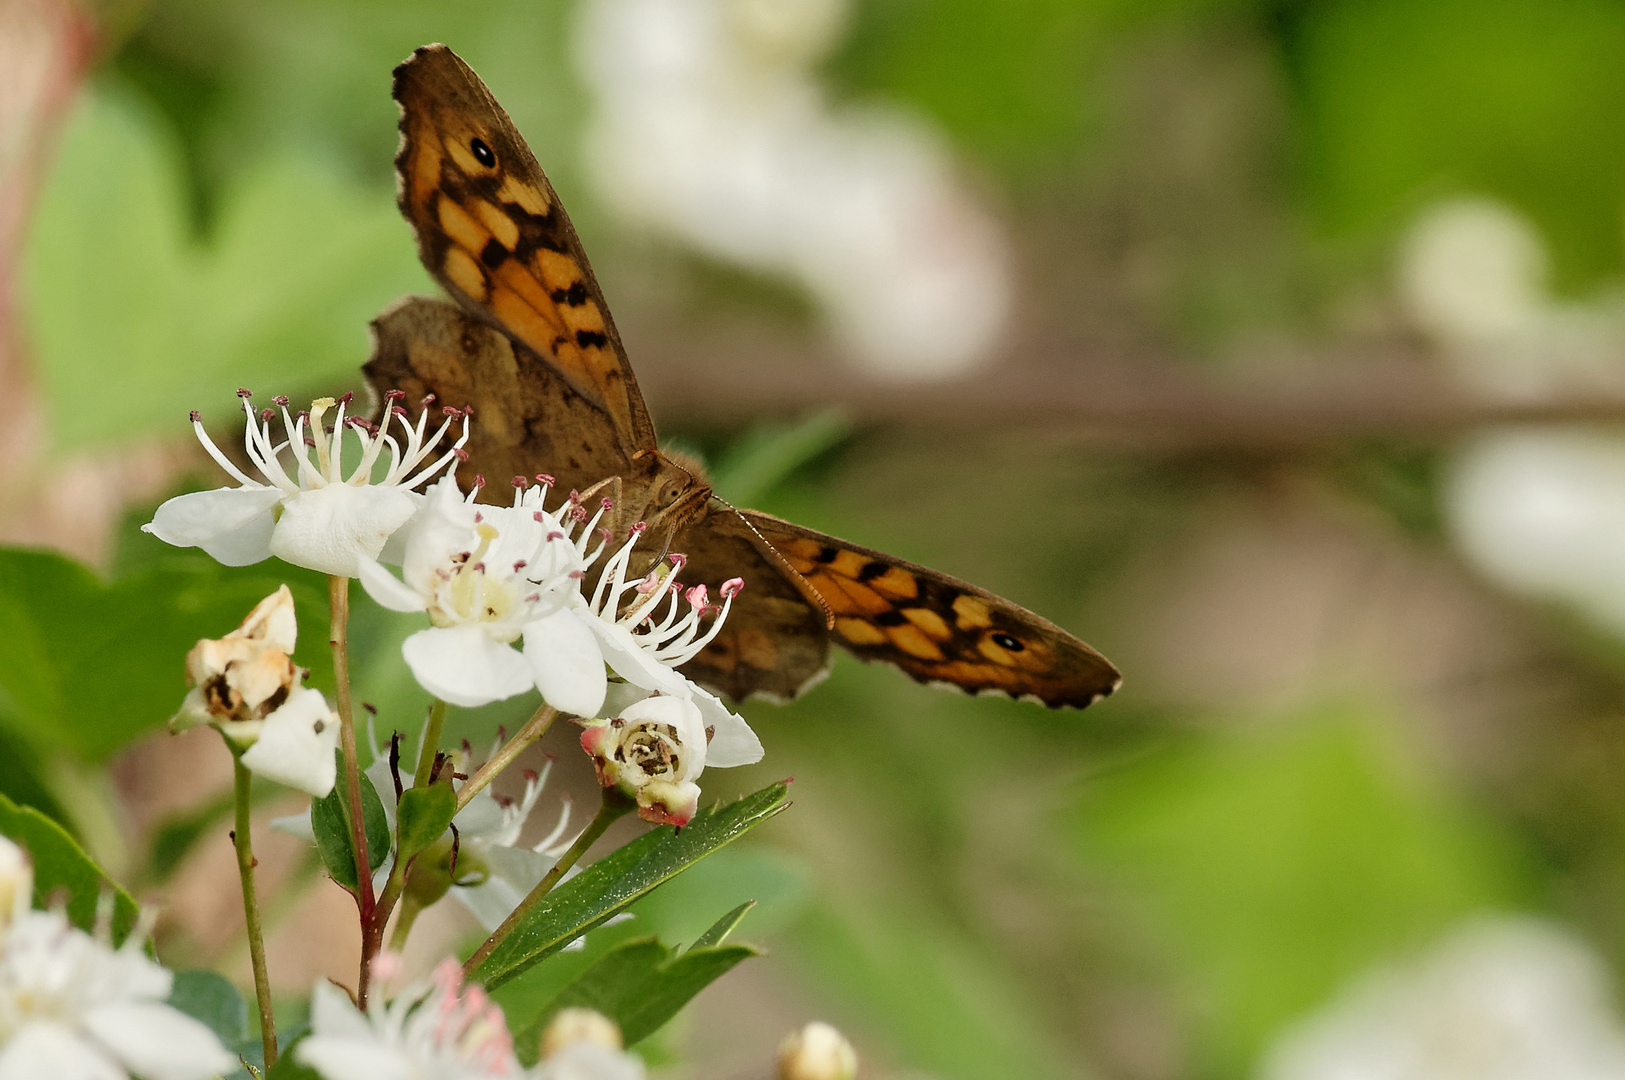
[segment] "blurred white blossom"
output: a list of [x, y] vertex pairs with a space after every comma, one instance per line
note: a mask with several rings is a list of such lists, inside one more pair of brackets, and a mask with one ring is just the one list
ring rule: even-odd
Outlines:
[[10, 841], [0, 837], [0, 862], [14, 905], [0, 913], [0, 1080], [42, 1080], [46, 1078], [86, 1078], [90, 1080], [206, 1080], [232, 1071], [239, 1063], [207, 1026], [167, 1004], [174, 976], [143, 954], [143, 933], [133, 933], [119, 949], [69, 925], [62, 913], [28, 910], [31, 879], [25, 854]]
[[559, 1011], [548, 1024], [541, 1038], [542, 1062], [535, 1072], [535, 1080], [644, 1080], [645, 1068], [640, 1058], [624, 1051], [620, 1030], [609, 1018], [593, 1010], [579, 1007], [568, 1007]]
[[815, 66], [840, 39], [845, 28], [848, 0], [590, 0], [582, 8], [576, 35], [578, 57], [597, 106], [587, 138], [589, 164], [601, 196], [628, 219], [709, 255], [756, 271], [788, 277], [810, 290], [846, 348], [879, 375], [928, 378], [957, 375], [988, 359], [1009, 312], [1012, 290], [1003, 233], [960, 182], [941, 138], [921, 120], [895, 111], [836, 109], [826, 100]]
[[1480, 569], [1505, 586], [1530, 596], [1563, 599], [1612, 632], [1625, 635], [1625, 439], [1584, 431], [1525, 430], [1492, 433], [1475, 438], [1457, 453], [1449, 475], [1445, 505], [1456, 542]]
[[1506, 918], [1469, 923], [1415, 961], [1377, 971], [1360, 980], [1324, 1010], [1293, 1026], [1267, 1054], [1260, 1080], [1618, 1080], [1625, 1077], [1625, 1034], [1614, 1006], [1605, 965], [1591, 949], [1564, 931], [1534, 920]]
[[386, 1005], [376, 997], [365, 1012], [359, 1011], [345, 992], [323, 979], [316, 982], [311, 999], [311, 1034], [294, 1049], [296, 1059], [327, 1080], [478, 1080], [526, 1075], [513, 1055], [512, 1043], [501, 1007], [490, 1000], [479, 985], [464, 985], [459, 964], [449, 957], [437, 968], [432, 977], [405, 990]]
[[1511, 208], [1484, 198], [1461, 198], [1438, 203], [1418, 218], [1402, 248], [1399, 272], [1400, 297], [1415, 324], [1431, 338], [1468, 388], [1498, 399], [1518, 401], [1601, 390], [1625, 391], [1625, 300], [1616, 289], [1580, 302], [1560, 302], [1550, 293], [1547, 251], [1535, 227]]

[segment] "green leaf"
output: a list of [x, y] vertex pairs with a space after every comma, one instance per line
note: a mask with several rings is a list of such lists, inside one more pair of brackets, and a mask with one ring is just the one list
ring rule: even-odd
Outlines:
[[729, 804], [709, 807], [679, 831], [667, 826], [654, 830], [604, 857], [545, 897], [472, 975], [491, 989], [507, 982], [669, 879], [787, 807], [787, 784], [781, 782]]
[[[311, 802], [312, 826], [319, 854], [333, 881], [352, 891], [358, 887], [355, 868], [355, 854], [344, 804], [346, 784], [341, 760], [337, 781], [329, 795]], [[369, 778], [363, 773], [360, 778], [364, 823], [370, 869], [376, 871], [389, 853], [391, 836], [383, 805]]]
[[218, 637], [235, 628], [254, 606], [286, 581], [295, 590], [296, 606], [306, 618], [303, 637], [311, 642], [312, 622], [323, 626], [316, 642], [325, 640], [326, 592], [313, 574], [273, 562], [250, 568], [226, 568], [206, 559], [187, 558], [162, 563], [109, 584], [81, 564], [55, 553], [0, 547], [0, 725], [48, 759], [64, 753], [86, 761], [101, 761], [136, 737], [163, 725], [185, 697], [184, 662], [186, 653], [201, 637]]
[[[366, 321], [395, 298], [426, 283], [387, 187], [358, 185], [324, 163], [280, 146], [257, 155], [219, 191], [211, 234], [204, 243], [194, 238], [185, 180], [161, 119], [113, 84], [89, 90], [68, 123], [33, 222], [24, 265], [32, 342], [57, 444], [77, 448], [162, 430], [180, 434], [188, 409], [199, 407], [210, 420], [235, 414], [234, 388], [245, 385], [271, 393], [354, 382], [356, 360], [366, 352]], [[86, 393], [86, 386], [117, 386], [117, 393]]]
[[281, 1052], [277, 1062], [266, 1074], [265, 1080], [323, 1080], [319, 1073], [310, 1068], [299, 1063], [292, 1052], [294, 1043]]
[[1091, 782], [1077, 811], [1077, 840], [1091, 873], [1113, 885], [1138, 925], [1155, 929], [1164, 955], [1176, 956], [1193, 1015], [1203, 1018], [1195, 1051], [1206, 1056], [1205, 1075], [1242, 1075], [1281, 1028], [1373, 964], [1417, 946], [1473, 911], [1523, 908], [1530, 898], [1520, 852], [1510, 838], [1424, 771], [1398, 767], [1391, 748], [1372, 733], [1383, 729], [1361, 710], [1342, 706], [1315, 710], [1265, 729], [1226, 737], [1199, 736], [1140, 758]]
[[702, 934], [695, 942], [691, 949], [702, 949], [721, 945], [725, 940], [737, 927], [743, 919], [756, 905], [755, 899], [745, 902], [726, 914]]
[[450, 787], [444, 784], [436, 784], [420, 788], [409, 789], [403, 792], [398, 805], [398, 858], [405, 860], [433, 844], [443, 836], [456, 813], [456, 795]]
[[698, 993], [745, 958], [760, 954], [748, 946], [695, 947], [681, 954], [653, 938], [644, 938], [620, 944], [563, 989], [516, 1038], [516, 1051], [524, 1063], [533, 1065], [538, 1055], [542, 1033], [557, 1012], [566, 1007], [584, 1007], [598, 1011], [619, 1024], [625, 1044], [631, 1046], [654, 1033]]
[[138, 907], [128, 893], [111, 882], [97, 864], [89, 858], [63, 828], [31, 807], [20, 807], [0, 795], [0, 832], [29, 851], [34, 869], [34, 906], [42, 908], [65, 898], [68, 919], [74, 925], [88, 932], [94, 928], [99, 899], [104, 890], [112, 889], [114, 901], [112, 928], [114, 944], [121, 943], [138, 920]]
[[183, 970], [175, 973], [168, 1004], [208, 1026], [228, 1048], [240, 1046], [250, 1038], [249, 1014], [248, 1005], [231, 982], [217, 973], [205, 970]]

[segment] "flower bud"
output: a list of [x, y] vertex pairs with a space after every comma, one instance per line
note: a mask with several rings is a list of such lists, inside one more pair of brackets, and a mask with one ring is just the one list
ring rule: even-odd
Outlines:
[[814, 1021], [788, 1036], [779, 1047], [779, 1080], [853, 1080], [857, 1071], [857, 1057], [852, 1045], [837, 1029], [826, 1023]]
[[704, 768], [708, 740], [699, 708], [687, 699], [656, 695], [628, 706], [620, 717], [586, 726], [580, 739], [584, 750], [592, 756], [600, 783], [605, 787], [615, 787], [638, 803], [640, 817], [656, 824], [686, 825], [696, 813], [700, 789], [694, 781]]
[[577, 1007], [568, 1007], [559, 1011], [550, 1022], [542, 1035], [541, 1054], [543, 1059], [551, 1059], [566, 1047], [584, 1041], [614, 1051], [622, 1050], [622, 1038], [618, 1026], [604, 1015], [592, 1009]]

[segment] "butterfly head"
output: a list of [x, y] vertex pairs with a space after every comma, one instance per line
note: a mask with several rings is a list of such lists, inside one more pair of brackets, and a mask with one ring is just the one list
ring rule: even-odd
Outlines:
[[698, 462], [681, 453], [650, 450], [636, 455], [650, 472], [642, 517], [651, 524], [651, 531], [668, 536], [682, 526], [702, 515], [710, 502], [712, 486]]

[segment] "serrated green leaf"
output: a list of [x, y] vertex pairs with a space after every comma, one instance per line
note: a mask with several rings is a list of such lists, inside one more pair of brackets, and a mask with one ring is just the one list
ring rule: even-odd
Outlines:
[[691, 950], [720, 946], [758, 902], [754, 900], [749, 900], [727, 913], [702, 934], [694, 943]]
[[73, 925], [88, 931], [94, 928], [99, 898], [104, 890], [111, 889], [114, 897], [112, 932], [114, 944], [120, 944], [138, 920], [138, 907], [128, 893], [109, 880], [107, 876], [62, 827], [30, 807], [20, 807], [0, 795], [0, 832], [29, 851], [34, 870], [34, 906], [42, 908], [65, 898], [68, 918]]
[[456, 813], [456, 793], [446, 784], [435, 784], [420, 788], [412, 788], [403, 792], [397, 808], [398, 826], [398, 858], [405, 860], [433, 844], [443, 836]]
[[168, 1004], [208, 1026], [226, 1047], [236, 1047], [250, 1039], [249, 1007], [234, 985], [220, 974], [205, 970], [184, 970], [175, 972]]
[[[347, 889], [356, 890], [355, 854], [344, 806], [346, 783], [341, 759], [335, 788], [326, 796], [313, 801], [311, 806], [312, 822], [318, 853], [333, 880]], [[381, 801], [369, 778], [363, 773], [360, 779], [369, 868], [375, 872], [389, 854], [391, 837], [387, 818]]]
[[700, 991], [743, 960], [759, 954], [749, 946], [695, 947], [680, 955], [654, 938], [644, 938], [620, 944], [563, 989], [516, 1038], [516, 1051], [523, 1063], [532, 1064], [537, 1060], [542, 1033], [557, 1012], [566, 1007], [584, 1007], [598, 1011], [616, 1022], [626, 1045], [631, 1046], [657, 1031]]
[[729, 804], [709, 807], [679, 831], [669, 826], [658, 828], [604, 857], [545, 897], [472, 975], [491, 989], [510, 980], [682, 871], [786, 808], [788, 785], [781, 782]]

